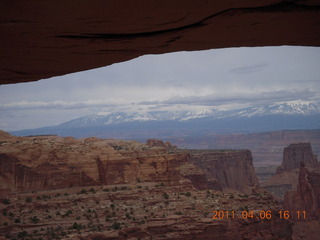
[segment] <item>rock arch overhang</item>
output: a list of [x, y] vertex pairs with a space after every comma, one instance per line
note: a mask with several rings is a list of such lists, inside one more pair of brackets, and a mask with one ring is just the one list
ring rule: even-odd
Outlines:
[[320, 0], [285, 1], [269, 0], [245, 0], [241, 1], [229, 0], [216, 0], [212, 1], [200, 0], [87, 0], [70, 1], [58, 0], [35, 0], [23, 1], [1, 0], [0, 5], [1, 12], [0, 21], [0, 84], [5, 84], [32, 81], [100, 67], [131, 59], [147, 54], [157, 54], [178, 51], [188, 51], [230, 47], [257, 46], [300, 45], [307, 46], [320, 46]]

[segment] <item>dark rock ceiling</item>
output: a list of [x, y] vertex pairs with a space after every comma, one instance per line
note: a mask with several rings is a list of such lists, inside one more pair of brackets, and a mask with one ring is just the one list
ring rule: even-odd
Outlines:
[[1, 13], [0, 20], [0, 84], [14, 83], [32, 81], [59, 75], [96, 68], [131, 59], [147, 54], [158, 54], [179, 51], [188, 51], [220, 48], [250, 46], [268, 46], [291, 45], [320, 46], [320, 0], [285, 1], [269, 0], [173, 0], [79, 0], [75, 1], [55, 0], [23, 0], [19, 1], [7, 0], [0, 0]]

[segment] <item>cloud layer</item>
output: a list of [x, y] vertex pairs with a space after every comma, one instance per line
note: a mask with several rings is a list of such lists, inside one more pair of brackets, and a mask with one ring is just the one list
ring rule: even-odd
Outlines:
[[320, 101], [320, 48], [302, 47], [287, 47], [239, 48], [192, 52], [182, 52], [159, 55], [148, 55], [126, 62], [84, 72], [76, 73], [35, 82], [0, 86], [0, 128], [7, 130], [14, 130], [38, 127], [56, 124], [81, 116], [101, 112], [156, 110], [167, 109], [178, 110], [184, 108], [195, 108], [204, 106], [208, 108], [233, 108], [258, 104], [271, 104], [279, 102], [302, 100], [307, 101]]

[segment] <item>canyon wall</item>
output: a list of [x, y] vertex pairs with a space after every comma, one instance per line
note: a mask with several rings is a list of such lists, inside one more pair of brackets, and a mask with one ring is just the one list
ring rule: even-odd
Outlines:
[[277, 170], [277, 173], [280, 173], [284, 171], [290, 171], [296, 169], [300, 167], [300, 163], [304, 163], [306, 165], [311, 166], [316, 164], [317, 162], [317, 158], [315, 154], [314, 156], [310, 143], [298, 143], [294, 144], [291, 144], [283, 150], [283, 161], [281, 165]]
[[[294, 143], [284, 148], [283, 153], [283, 159], [282, 163], [278, 168], [276, 174], [269, 179], [262, 183], [261, 182], [261, 186], [271, 192], [276, 196], [283, 199], [288, 191], [293, 190], [297, 188], [301, 185], [301, 176], [303, 170], [308, 172], [319, 168], [319, 164], [317, 160], [317, 156], [313, 152], [310, 143]], [[306, 166], [301, 171], [300, 165]]]
[[309, 170], [302, 164], [299, 171], [298, 184], [297, 188], [286, 193], [284, 200], [284, 204], [286, 209], [293, 211], [306, 211], [309, 218], [313, 218], [318, 219], [320, 218], [320, 168], [314, 169]]
[[2, 132], [0, 139], [0, 170], [1, 188], [3, 191], [13, 189], [20, 191], [47, 189], [56, 189], [77, 186], [100, 185], [107, 185], [127, 183], [135, 184], [139, 182], [153, 181], [168, 184], [176, 184], [183, 178], [180, 172], [180, 167], [187, 163], [188, 154], [182, 153], [168, 153], [165, 148], [157, 147], [153, 147], [135, 142], [129, 142], [114, 140], [103, 140], [95, 138], [90, 138], [78, 140], [69, 137], [65, 138], [54, 136], [24, 137], [13, 137]]
[[253, 168], [251, 152], [247, 150], [240, 151], [186, 150], [178, 149], [170, 144], [157, 140], [150, 140], [145, 144], [132, 141], [110, 140], [97, 139], [93, 137], [79, 140], [70, 137], [46, 136], [14, 137], [4, 132], [0, 132], [0, 188], [2, 192], [19, 191], [24, 191], [65, 188], [79, 186], [126, 184], [136, 184], [140, 182], [157, 182], [169, 185], [189, 184], [198, 189], [210, 189], [221, 190], [230, 189], [242, 192], [251, 193], [251, 188], [259, 185]]
[[252, 161], [252, 156], [250, 150], [229, 151], [231, 150], [226, 151], [192, 150], [190, 154], [190, 161], [203, 170], [207, 174], [207, 178], [217, 182], [221, 189], [235, 189], [242, 192], [251, 193], [252, 189], [259, 186], [258, 180], [255, 173]]

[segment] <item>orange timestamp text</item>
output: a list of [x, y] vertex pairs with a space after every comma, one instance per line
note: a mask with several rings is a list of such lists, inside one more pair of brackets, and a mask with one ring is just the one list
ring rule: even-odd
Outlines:
[[226, 211], [219, 210], [215, 211], [212, 211], [213, 214], [212, 219], [235, 219], [233, 218], [251, 219], [255, 218], [262, 219], [271, 219], [275, 217], [282, 219], [306, 219], [307, 215], [306, 211], [293, 211], [283, 210], [275, 212], [274, 212], [270, 210], [248, 211], [244, 211], [238, 212], [231, 210], [233, 211]]

